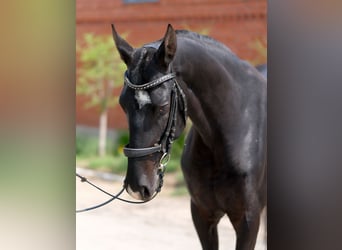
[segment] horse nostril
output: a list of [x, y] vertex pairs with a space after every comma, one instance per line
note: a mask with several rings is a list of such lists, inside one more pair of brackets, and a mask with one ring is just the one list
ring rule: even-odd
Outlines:
[[146, 199], [150, 197], [152, 193], [149, 189], [148, 187], [144, 186], [142, 186], [140, 190], [140, 193], [143, 199]]

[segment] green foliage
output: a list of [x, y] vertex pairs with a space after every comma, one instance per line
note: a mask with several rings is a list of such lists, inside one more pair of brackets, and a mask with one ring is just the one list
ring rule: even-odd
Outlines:
[[129, 140], [129, 134], [127, 130], [123, 130], [125, 131], [120, 131], [118, 134], [117, 140], [116, 140], [114, 149], [112, 153], [115, 155], [118, 155], [123, 154], [123, 150], [124, 146], [128, 144]]
[[198, 33], [198, 34], [205, 35], [209, 35], [210, 33], [210, 29], [212, 28], [206, 27], [198, 28], [194, 28], [190, 26], [187, 24], [183, 24], [183, 28], [186, 30], [187, 30]]
[[83, 136], [76, 136], [76, 156], [90, 156], [97, 152], [97, 139], [92, 138]]
[[114, 106], [117, 102], [117, 98], [113, 98], [113, 88], [120, 85], [123, 81], [123, 74], [127, 66], [122, 61], [115, 47], [112, 37], [108, 35], [104, 36], [98, 36], [91, 33], [84, 34], [84, 41], [76, 44], [77, 55], [79, 56], [80, 64], [78, 70], [78, 76], [77, 80], [76, 93], [82, 95], [89, 97], [89, 101], [86, 105], [86, 107], [98, 106], [102, 112], [109, 107]]
[[185, 133], [181, 133], [183, 134], [173, 143], [171, 151], [171, 158], [166, 168], [166, 172], [175, 172], [180, 171], [180, 162], [184, 144], [185, 138]]
[[94, 169], [100, 169], [114, 173], [121, 174], [125, 174], [127, 169], [127, 159], [124, 155], [120, 155], [114, 156], [112, 155], [110, 156], [106, 155], [108, 156], [90, 158], [89, 160], [88, 167]]
[[97, 137], [93, 135], [80, 134], [76, 136], [76, 163], [85, 167], [107, 171], [119, 174], [124, 174], [127, 169], [127, 159], [122, 152], [122, 148], [127, 144], [128, 140], [128, 131], [122, 131], [118, 132], [117, 141], [110, 141], [107, 145], [107, 152], [111, 152], [112, 154], [101, 157], [97, 155], [98, 146], [97, 143]]
[[172, 195], [175, 196], [181, 196], [189, 194], [189, 193], [187, 189], [183, 175], [181, 171], [178, 171], [175, 176], [176, 180], [175, 186]]
[[257, 57], [252, 60], [251, 61], [252, 64], [255, 65], [263, 64], [267, 62], [267, 43], [266, 38], [261, 38], [263, 39], [256, 39], [251, 43], [250, 43], [249, 47], [257, 52]]
[[180, 157], [172, 156], [168, 164], [167, 163], [166, 171], [167, 173], [171, 173], [176, 172], [180, 170]]
[[[93, 136], [81, 134], [82, 135], [76, 135], [76, 155], [77, 157], [82, 158], [92, 157], [97, 155], [98, 147], [98, 140], [97, 136]], [[114, 144], [115, 143], [110, 141], [106, 146], [107, 148], [107, 152], [111, 152], [115, 146]]]

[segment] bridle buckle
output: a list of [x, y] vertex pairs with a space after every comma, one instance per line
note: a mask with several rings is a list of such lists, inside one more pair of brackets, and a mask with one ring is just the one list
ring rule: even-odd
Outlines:
[[165, 170], [166, 165], [167, 165], [170, 160], [170, 154], [166, 152], [165, 152], [160, 159], [159, 164], [158, 170], [162, 172], [166, 171]]

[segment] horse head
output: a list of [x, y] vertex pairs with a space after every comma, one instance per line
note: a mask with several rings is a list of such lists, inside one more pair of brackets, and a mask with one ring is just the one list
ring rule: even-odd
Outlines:
[[127, 191], [132, 197], [142, 200], [148, 200], [160, 189], [162, 180], [160, 173], [163, 172], [163, 161], [169, 157], [172, 141], [179, 137], [185, 126], [186, 114], [186, 103], [184, 95], [176, 80], [176, 75], [172, 70], [172, 61], [175, 55], [177, 47], [177, 42], [175, 30], [169, 25], [163, 39], [152, 44], [145, 45], [140, 48], [134, 48], [117, 33], [113, 24], [112, 26], [113, 38], [122, 60], [124, 61], [127, 67], [125, 74], [125, 82], [119, 100], [119, 102], [127, 117], [129, 129], [129, 144], [125, 147], [124, 152], [128, 159], [128, 166], [124, 185]]

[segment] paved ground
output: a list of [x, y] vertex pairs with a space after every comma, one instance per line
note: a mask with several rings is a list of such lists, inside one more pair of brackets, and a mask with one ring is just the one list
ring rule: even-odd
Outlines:
[[[172, 188], [168, 183], [172, 182], [166, 175], [165, 180], [165, 185], [161, 193], [152, 201], [146, 204], [140, 205], [136, 205], [128, 204], [117, 201], [93, 211], [76, 214], [76, 222], [77, 250], [113, 250], [120, 249], [129, 250], [133, 249], [146, 250], [174, 250], [183, 249], [190, 250], [201, 249], [201, 247], [192, 223], [189, 206], [189, 196], [176, 197], [169, 195]], [[82, 183], [77, 179], [76, 185], [77, 195], [76, 207], [78, 209], [100, 203], [108, 198], [86, 184]], [[234, 249], [235, 239], [235, 235], [231, 225], [227, 217], [221, 219], [219, 226], [219, 231], [220, 249]], [[105, 188], [105, 189], [114, 193], [121, 188], [121, 181], [104, 181], [96, 177], [88, 178]], [[255, 250], [265, 250], [264, 235], [263, 225], [261, 226], [257, 244]], [[124, 197], [129, 197], [125, 193]]]

